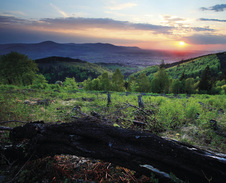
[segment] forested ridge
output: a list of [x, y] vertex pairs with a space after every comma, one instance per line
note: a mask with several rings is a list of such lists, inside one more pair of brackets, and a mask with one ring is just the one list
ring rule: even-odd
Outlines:
[[[222, 53], [212, 54], [206, 55], [195, 58], [193, 58], [176, 62], [169, 64], [165, 64], [166, 72], [173, 78], [179, 78], [184, 71], [187, 76], [196, 77], [201, 77], [201, 75], [207, 65], [212, 69], [214, 77], [215, 76], [217, 76], [225, 72], [226, 68], [226, 52], [220, 52]], [[142, 73], [145, 73], [149, 78], [153, 78], [154, 73], [158, 72], [157, 71], [157, 66], [150, 66], [138, 72], [133, 74], [133, 76], [137, 76]]]
[[39, 73], [43, 74], [49, 83], [54, 83], [59, 80], [63, 82], [66, 77], [74, 77], [77, 82], [81, 82], [88, 78], [96, 78], [100, 75], [105, 72], [107, 72], [111, 73], [112, 72], [96, 64], [94, 64], [78, 59], [74, 59], [66, 57], [47, 57], [49, 58], [38, 59], [34, 61], [38, 64], [39, 72]]

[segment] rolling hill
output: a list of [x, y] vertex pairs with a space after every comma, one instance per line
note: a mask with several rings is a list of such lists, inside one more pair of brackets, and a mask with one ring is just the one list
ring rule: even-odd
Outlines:
[[81, 82], [89, 78], [97, 78], [97, 77], [105, 72], [108, 72], [111, 76], [112, 72], [96, 64], [91, 63], [78, 59], [74, 59], [66, 57], [46, 57], [48, 58], [38, 59], [34, 61], [38, 64], [39, 72], [39, 73], [43, 74], [48, 81], [50, 83], [54, 83], [59, 80], [64, 81], [66, 77], [74, 77], [77, 82]]
[[[99, 54], [107, 53], [105, 54], [114, 53], [131, 52], [140, 50], [140, 48], [136, 47], [130, 47], [116, 46], [111, 44], [99, 43], [98, 43], [76, 44], [72, 43], [63, 44], [50, 41], [46, 41], [44, 42], [32, 44], [25, 44], [21, 43], [17, 44], [0, 44], [0, 55], [7, 54], [11, 52], [12, 51], [18, 52], [26, 55], [30, 58], [35, 60], [37, 59], [49, 57], [54, 56], [60, 57], [81, 58], [93, 58], [97, 58], [101, 55]], [[91, 60], [88, 61], [92, 61], [92, 59]]]

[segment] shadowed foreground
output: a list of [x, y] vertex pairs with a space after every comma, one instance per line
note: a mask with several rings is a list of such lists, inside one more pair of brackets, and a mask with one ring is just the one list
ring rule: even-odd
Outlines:
[[226, 179], [226, 155], [222, 154], [216, 154], [208, 151], [204, 151], [193, 146], [170, 140], [164, 139], [153, 134], [114, 127], [97, 122], [92, 118], [86, 117], [70, 123], [57, 124], [33, 123], [29, 123], [21, 127], [17, 127], [11, 130], [10, 135], [11, 140], [15, 143], [13, 147], [1, 149], [7, 158], [12, 159], [21, 159], [25, 161], [28, 159], [42, 157], [59, 154], [69, 154], [86, 157], [90, 157], [103, 160], [109, 162], [131, 169], [148, 176], [153, 172], [158, 175], [160, 182], [169, 182], [171, 178], [170, 174], [172, 173], [179, 179], [188, 182], [221, 182]]

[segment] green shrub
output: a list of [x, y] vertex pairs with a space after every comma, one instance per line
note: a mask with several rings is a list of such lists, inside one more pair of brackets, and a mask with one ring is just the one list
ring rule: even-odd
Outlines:
[[78, 89], [78, 84], [76, 82], [74, 76], [73, 78], [69, 78], [67, 76], [64, 82], [63, 81], [64, 89], [69, 90], [74, 90]]

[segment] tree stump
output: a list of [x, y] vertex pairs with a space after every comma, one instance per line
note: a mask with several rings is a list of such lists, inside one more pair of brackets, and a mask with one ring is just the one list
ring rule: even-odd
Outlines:
[[138, 105], [140, 108], [144, 108], [144, 104], [142, 99], [142, 95], [139, 95], [138, 98]]
[[111, 96], [109, 92], [107, 94], [107, 105], [108, 107], [111, 103]]

